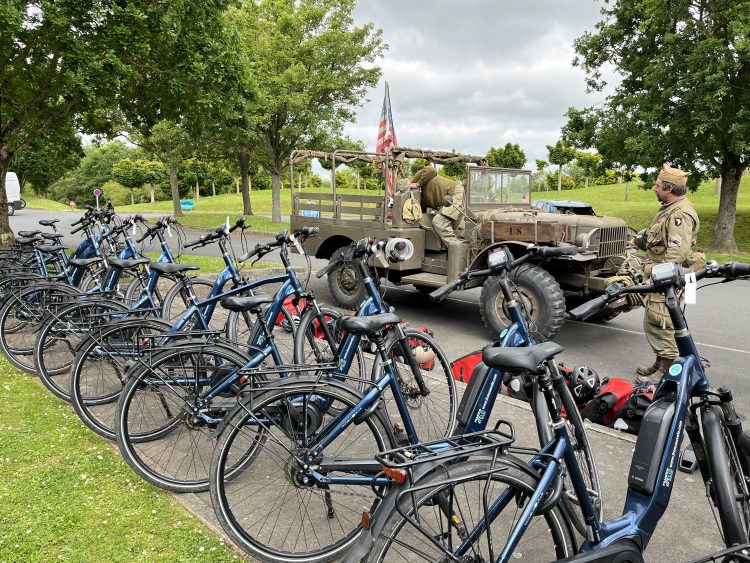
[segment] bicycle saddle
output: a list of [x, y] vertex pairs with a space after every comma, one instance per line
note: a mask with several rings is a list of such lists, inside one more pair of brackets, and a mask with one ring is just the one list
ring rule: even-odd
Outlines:
[[91, 264], [101, 261], [103, 259], [100, 257], [93, 257], [89, 258], [69, 258], [68, 263], [78, 267], [85, 267]]
[[150, 260], [146, 258], [139, 258], [135, 259], [108, 259], [109, 264], [117, 268], [122, 269], [131, 268], [141, 264], [145, 264], [150, 263]]
[[171, 274], [191, 270], [197, 270], [200, 268], [198, 266], [191, 264], [177, 264], [169, 263], [155, 262], [150, 265], [151, 269], [156, 271], [162, 274]]
[[562, 346], [553, 342], [544, 342], [530, 347], [522, 348], [487, 347], [482, 350], [482, 361], [487, 365], [503, 371], [542, 373], [541, 365], [564, 350]]
[[356, 335], [366, 335], [373, 334], [381, 330], [386, 326], [392, 324], [398, 324], [401, 320], [396, 314], [390, 313], [384, 313], [370, 316], [347, 316], [340, 321], [340, 328], [346, 332]]
[[46, 219], [38, 221], [39, 224], [45, 226], [52, 226], [60, 221], [59, 219]]
[[63, 245], [49, 244], [41, 244], [36, 246], [36, 249], [42, 252], [47, 253], [51, 253], [56, 252], [62, 250], [68, 249], [69, 247]]
[[222, 307], [231, 311], [238, 311], [236, 312], [248, 311], [252, 313], [260, 313], [262, 305], [273, 302], [274, 296], [266, 294], [259, 294], [257, 295], [238, 297], [225, 297], [220, 300], [220, 304]]

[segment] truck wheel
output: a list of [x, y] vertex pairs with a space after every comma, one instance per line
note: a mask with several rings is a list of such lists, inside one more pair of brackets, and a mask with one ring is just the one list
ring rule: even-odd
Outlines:
[[27, 204], [25, 200], [24, 199], [20, 199], [21, 205], [20, 204], [20, 209], [24, 209], [25, 208]]
[[[531, 332], [537, 340], [546, 340], [552, 338], [560, 329], [563, 323], [565, 312], [565, 300], [558, 282], [543, 268], [533, 265], [524, 265], [510, 273], [510, 278], [520, 295], [521, 300]], [[506, 312], [504, 301], [498, 278], [491, 275], [483, 285], [480, 298], [480, 312], [484, 323], [491, 333], [492, 338], [497, 338], [501, 331], [511, 324]]]
[[[333, 298], [337, 305], [346, 309], [355, 310], [364, 301], [366, 292], [361, 276], [355, 263], [351, 262], [344, 262], [329, 273], [327, 277], [330, 290]], [[333, 260], [340, 256], [348, 246], [337, 249], [332, 255], [331, 260]]]
[[14, 211], [15, 211], [12, 203], [8, 203], [7, 207], [8, 209], [8, 216], [10, 216], [14, 215]]

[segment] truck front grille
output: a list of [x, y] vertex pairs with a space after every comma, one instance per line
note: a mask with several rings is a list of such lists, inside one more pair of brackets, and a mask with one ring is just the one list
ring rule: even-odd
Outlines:
[[623, 226], [619, 227], [600, 228], [599, 257], [602, 258], [624, 254], [627, 242], [627, 227]]

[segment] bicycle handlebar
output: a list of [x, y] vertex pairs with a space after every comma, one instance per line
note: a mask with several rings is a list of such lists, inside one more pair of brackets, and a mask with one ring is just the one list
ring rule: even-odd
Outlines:
[[[628, 286], [615, 283], [608, 287], [605, 294], [597, 297], [569, 311], [568, 316], [575, 320], [584, 320], [611, 302], [616, 300], [625, 295], [632, 293], [654, 293], [668, 286], [676, 288], [684, 287], [686, 283], [686, 278], [681, 268], [677, 267], [677, 275], [673, 280], [659, 285], [652, 283]], [[729, 281], [741, 277], [750, 276], [750, 264], [741, 262], [733, 261], [720, 265], [714, 261], [709, 261], [706, 266], [694, 273], [696, 280], [715, 277], [723, 277]]]
[[197, 240], [185, 243], [183, 247], [187, 248], [201, 246], [203, 246], [213, 241], [226, 237], [238, 228], [246, 228], [245, 222], [247, 218], [245, 215], [239, 218], [233, 226], [227, 229], [226, 224], [222, 224], [209, 234], [203, 235]]

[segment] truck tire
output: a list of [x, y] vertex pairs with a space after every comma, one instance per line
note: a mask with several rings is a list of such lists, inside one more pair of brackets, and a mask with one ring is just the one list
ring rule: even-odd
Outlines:
[[[327, 277], [329, 288], [336, 304], [343, 308], [354, 310], [364, 301], [366, 295], [366, 291], [360, 274], [355, 263], [351, 262], [344, 262], [330, 272]], [[331, 260], [338, 258], [349, 246], [344, 246], [333, 252]]]
[[[565, 301], [563, 293], [557, 281], [545, 270], [538, 266], [525, 264], [510, 273], [510, 279], [521, 296], [521, 302], [526, 312], [531, 334], [538, 341], [550, 339], [559, 331], [563, 323], [565, 314]], [[499, 335], [510, 323], [504, 309], [503, 297], [497, 276], [490, 276], [483, 285], [480, 298], [480, 314], [493, 339], [497, 339]]]
[[13, 216], [15, 211], [14, 207], [12, 203], [8, 203], [7, 207], [8, 209], [8, 216]]

